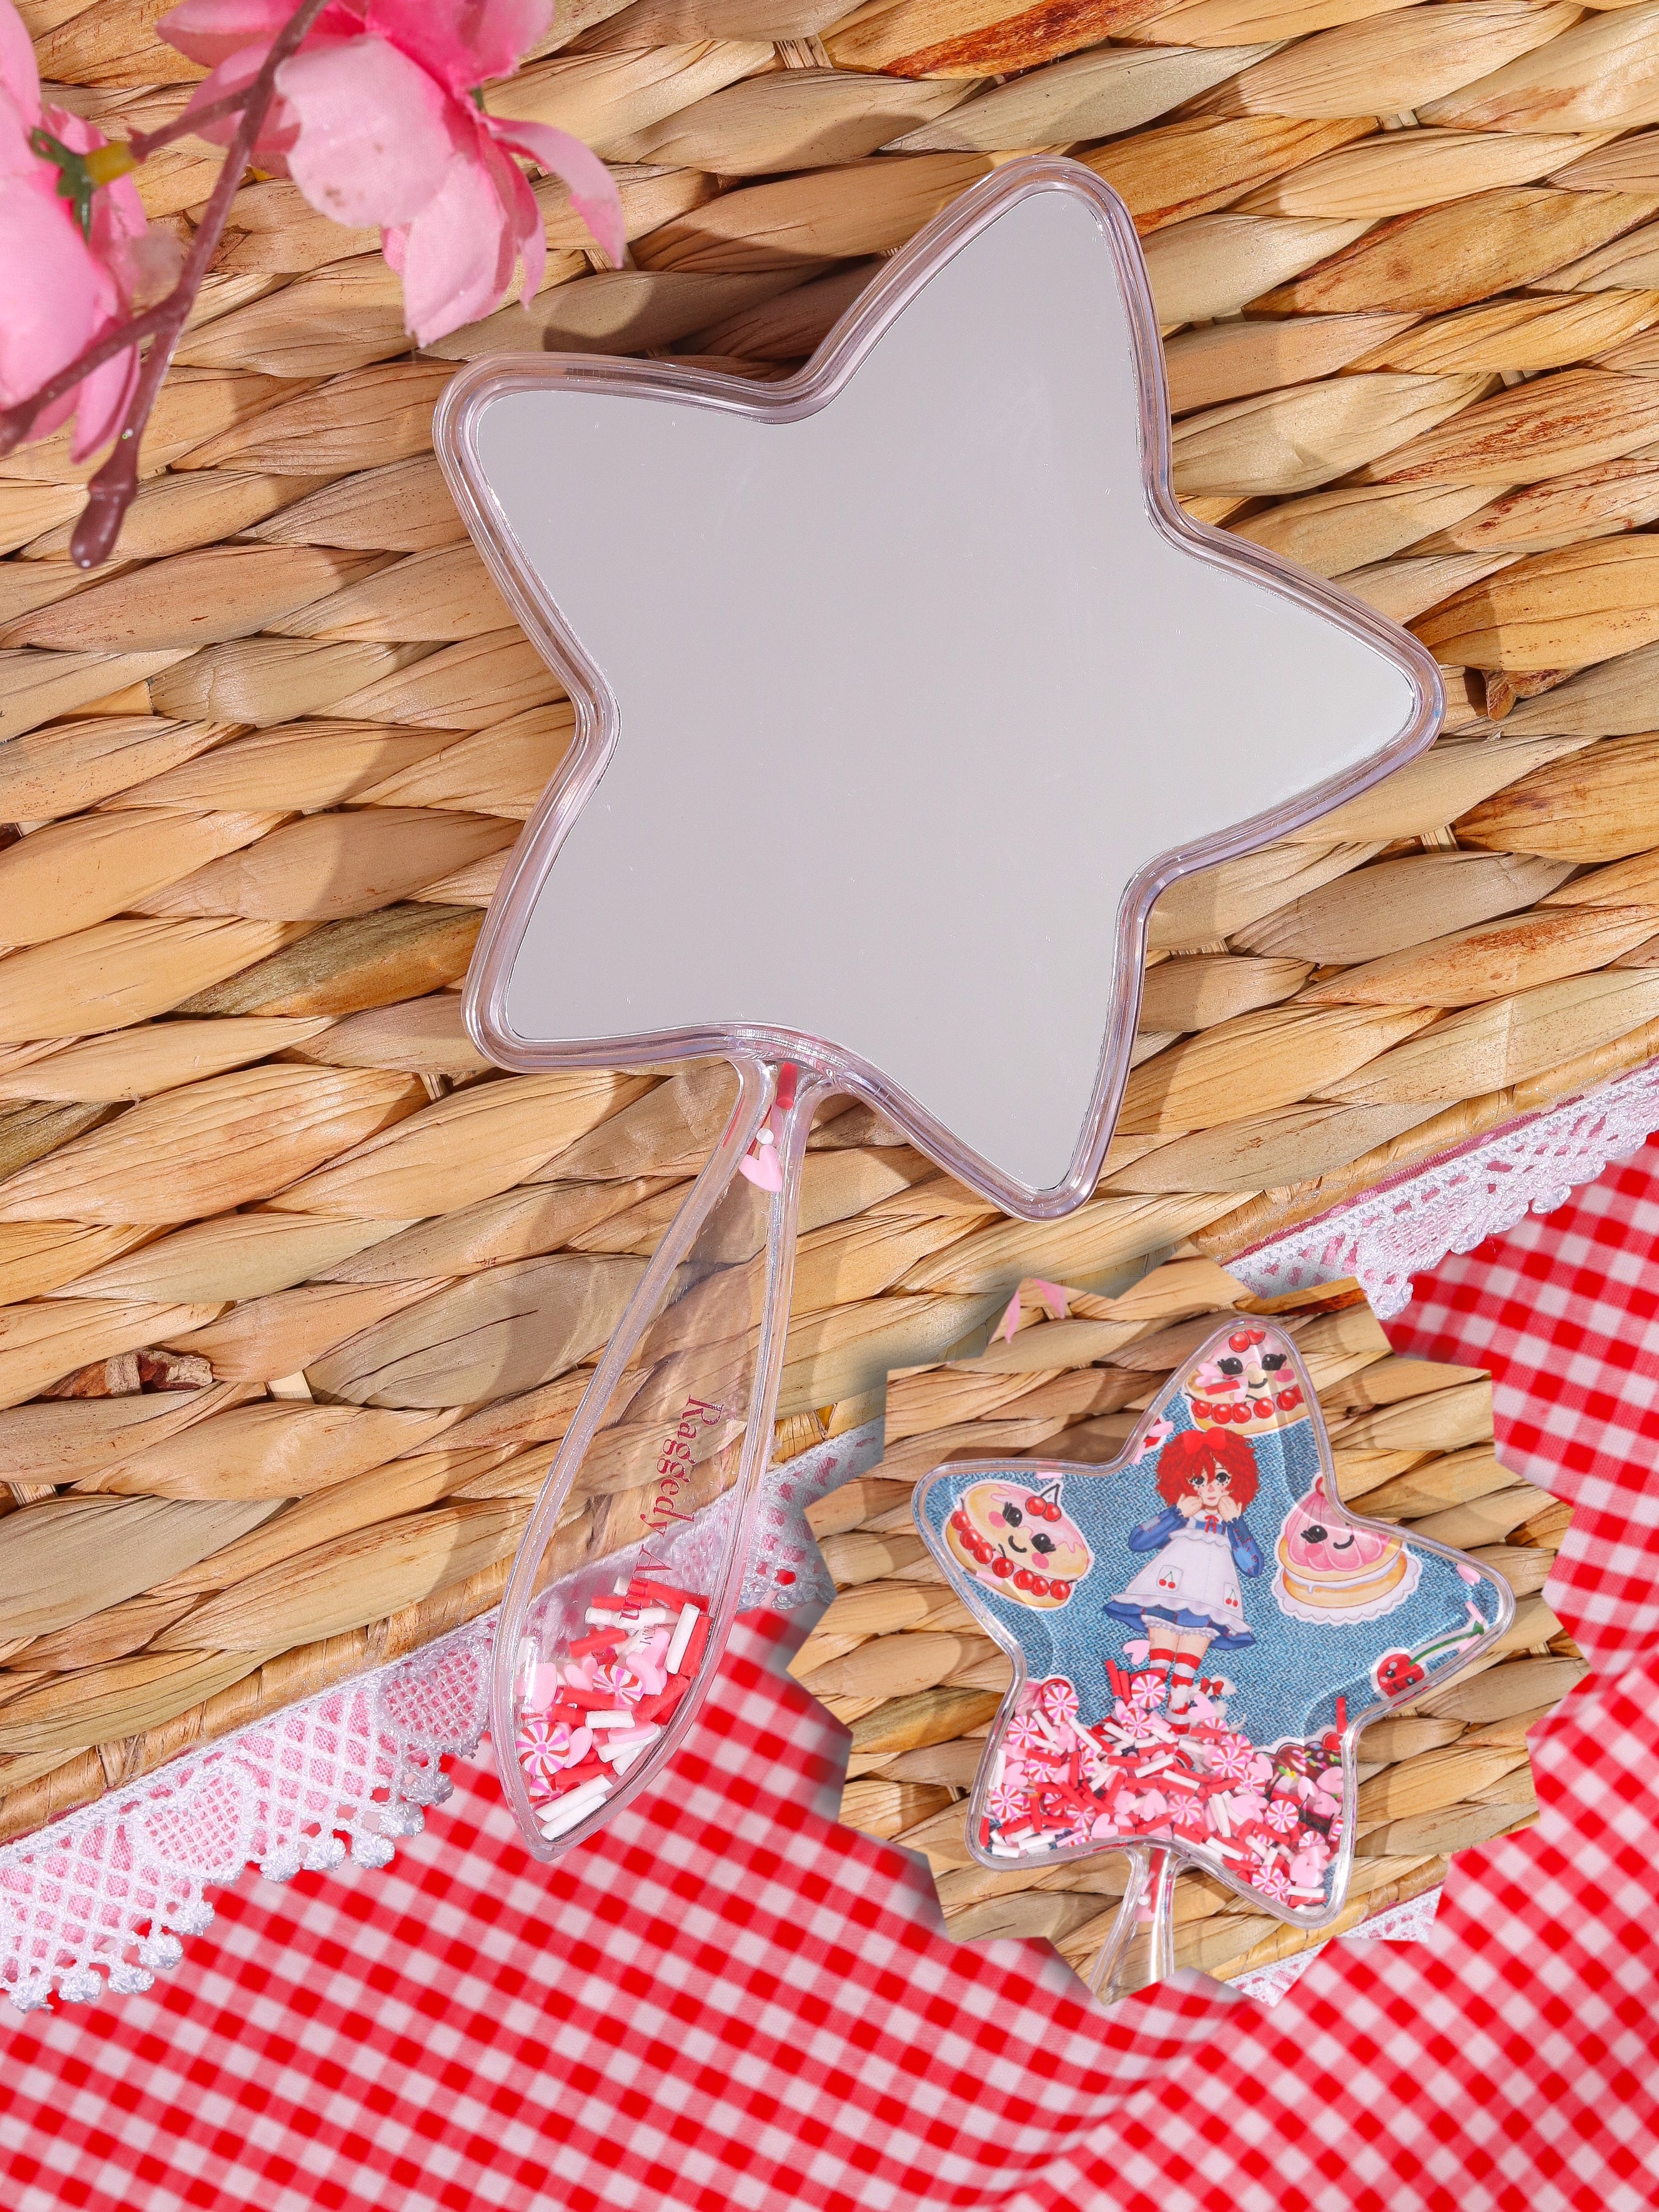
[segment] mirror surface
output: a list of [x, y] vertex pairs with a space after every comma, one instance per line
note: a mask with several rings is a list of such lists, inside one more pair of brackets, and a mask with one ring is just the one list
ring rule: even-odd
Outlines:
[[637, 1039], [661, 1031], [763, 1024], [825, 1040], [880, 1071], [994, 1170], [1037, 1193], [1060, 1182], [1076, 1160], [1108, 1041], [1136, 989], [1118, 945], [1119, 903], [1155, 858], [1231, 831], [1370, 759], [1412, 728], [1423, 699], [1402, 663], [1318, 607], [1200, 556], [1155, 524], [1143, 475], [1135, 323], [1103, 214], [1079, 192], [1045, 189], [1016, 199], [954, 250], [903, 306], [827, 403], [794, 420], [696, 400], [564, 384], [484, 395], [471, 427], [476, 465], [506, 526], [507, 558], [548, 596], [615, 698], [616, 746], [535, 898], [503, 996], [507, 1028], [529, 1044]]

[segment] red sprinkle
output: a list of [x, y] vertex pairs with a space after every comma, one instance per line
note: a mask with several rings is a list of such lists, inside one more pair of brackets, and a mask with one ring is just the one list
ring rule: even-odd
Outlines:
[[662, 1723], [672, 1714], [690, 1687], [690, 1676], [677, 1675], [671, 1678], [663, 1691], [641, 1700], [633, 1711], [633, 1721], [637, 1725], [651, 1722]]
[[689, 1680], [695, 1674], [702, 1656], [708, 1640], [709, 1623], [707, 1613], [702, 1612], [692, 1631], [686, 1650], [682, 1657], [678, 1674]]
[[619, 1702], [615, 1691], [600, 1691], [568, 1684], [562, 1687], [559, 1694], [561, 1701], [586, 1710], [616, 1710]]
[[627, 1641], [627, 1632], [617, 1627], [605, 1627], [575, 1640], [569, 1647], [570, 1656], [581, 1657], [595, 1651], [615, 1648]]
[[707, 1600], [702, 1596], [636, 1576], [629, 1584], [627, 1595], [629, 1599], [640, 1601], [648, 1600], [677, 1608], [689, 1603], [706, 1612]]
[[572, 1788], [595, 1777], [611, 1771], [605, 1763], [600, 1760], [596, 1754], [592, 1754], [578, 1765], [562, 1770], [554, 1778], [550, 1786], [555, 1796], [564, 1794]]

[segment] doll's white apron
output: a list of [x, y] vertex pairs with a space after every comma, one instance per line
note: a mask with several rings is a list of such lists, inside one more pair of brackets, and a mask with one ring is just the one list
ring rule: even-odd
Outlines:
[[1137, 1574], [1123, 1592], [1121, 1602], [1148, 1611], [1201, 1617], [1220, 1630], [1243, 1627], [1243, 1615], [1237, 1568], [1224, 1523], [1210, 1516], [1187, 1523], [1171, 1535], [1161, 1551]]

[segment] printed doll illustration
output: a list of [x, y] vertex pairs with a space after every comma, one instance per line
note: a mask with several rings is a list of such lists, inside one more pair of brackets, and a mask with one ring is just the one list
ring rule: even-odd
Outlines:
[[1040, 1487], [1019, 1481], [994, 1480], [977, 1484], [965, 1492], [946, 1523], [946, 1539], [951, 1555], [969, 1574], [1020, 1604], [1042, 1610], [1066, 1605], [1076, 1583], [1092, 1566], [1092, 1554], [1079, 1528], [1061, 1511], [1058, 1480]]
[[1168, 1688], [1167, 1717], [1177, 1731], [1186, 1724], [1193, 1685], [1209, 1648], [1239, 1649], [1255, 1641], [1244, 1616], [1239, 1577], [1261, 1575], [1264, 1554], [1243, 1516], [1259, 1488], [1255, 1462], [1249, 1443], [1230, 1431], [1188, 1429], [1171, 1434], [1157, 1457], [1157, 1486], [1166, 1509], [1157, 1519], [1132, 1529], [1127, 1540], [1131, 1552], [1155, 1555], [1105, 1610], [1121, 1620], [1144, 1622], [1148, 1646], [1148, 1670]]
[[1446, 1670], [1465, 1664], [1510, 1623], [1514, 1601], [1500, 1577], [1447, 1547], [1343, 1510], [1312, 1381], [1288, 1330], [1235, 1319], [1206, 1341], [1152, 1402], [1121, 1458], [1109, 1466], [939, 1467], [917, 1486], [916, 1525], [969, 1606], [1016, 1660], [1014, 1684], [992, 1729], [969, 1808], [967, 1838], [973, 1856], [991, 1868], [1124, 1850], [1200, 1865], [1267, 1911], [1304, 1924], [1322, 1924], [1341, 1909], [1352, 1851], [1358, 1730]]

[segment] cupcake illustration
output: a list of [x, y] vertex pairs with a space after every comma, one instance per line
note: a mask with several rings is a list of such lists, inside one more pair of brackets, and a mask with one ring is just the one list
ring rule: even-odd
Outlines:
[[1416, 1589], [1421, 1570], [1420, 1559], [1395, 1535], [1352, 1523], [1330, 1499], [1322, 1474], [1316, 1475], [1312, 1487], [1286, 1514], [1278, 1541], [1274, 1595], [1282, 1610], [1297, 1619], [1316, 1623], [1341, 1623], [1379, 1619], [1405, 1601]]

